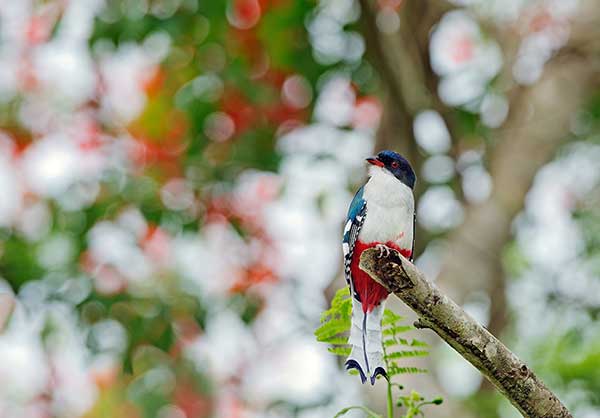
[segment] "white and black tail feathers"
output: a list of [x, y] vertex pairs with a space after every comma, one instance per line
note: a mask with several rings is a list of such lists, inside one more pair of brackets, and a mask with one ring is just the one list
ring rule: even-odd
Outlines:
[[374, 385], [376, 377], [380, 375], [387, 378], [384, 360], [384, 356], [382, 344], [382, 333], [381, 322], [384, 309], [384, 302], [375, 307], [371, 312], [365, 313], [362, 308], [362, 304], [353, 296], [352, 319], [350, 335], [348, 342], [351, 347], [351, 352], [345, 364], [347, 369], [356, 369], [359, 373], [363, 384], [369, 379], [371, 384]]

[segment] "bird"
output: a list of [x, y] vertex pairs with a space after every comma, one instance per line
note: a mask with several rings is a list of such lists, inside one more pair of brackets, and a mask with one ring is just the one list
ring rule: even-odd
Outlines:
[[359, 268], [360, 255], [367, 249], [374, 247], [380, 249], [380, 256], [390, 248], [397, 250], [402, 255], [412, 261], [415, 241], [415, 203], [413, 193], [416, 181], [415, 173], [407, 159], [393, 151], [385, 150], [365, 160], [369, 163], [369, 179], [356, 193], [349, 207], [343, 235], [344, 274], [349, 287], [352, 299], [352, 314], [350, 334], [348, 341], [351, 351], [345, 365], [348, 370], [357, 369], [363, 384], [369, 379], [372, 386], [379, 374], [387, 379], [382, 342], [382, 328], [381, 323], [385, 302], [389, 294], [386, 288], [372, 279], [368, 274]]

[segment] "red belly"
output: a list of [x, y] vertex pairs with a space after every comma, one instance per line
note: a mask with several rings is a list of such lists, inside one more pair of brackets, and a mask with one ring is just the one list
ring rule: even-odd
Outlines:
[[[386, 299], [389, 293], [383, 286], [376, 282], [366, 273], [359, 268], [360, 256], [364, 250], [375, 246], [382, 243], [374, 242], [367, 244], [357, 241], [355, 245], [353, 256], [351, 263], [351, 273], [355, 291], [360, 297], [362, 304], [363, 312], [370, 312], [384, 300]], [[411, 254], [411, 249], [401, 249], [396, 243], [388, 242], [383, 244], [400, 252], [405, 258], [410, 258]]]

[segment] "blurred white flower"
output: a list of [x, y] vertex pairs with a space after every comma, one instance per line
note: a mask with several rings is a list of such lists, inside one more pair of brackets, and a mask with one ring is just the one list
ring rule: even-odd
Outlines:
[[442, 100], [452, 106], [465, 105], [481, 96], [490, 80], [499, 72], [502, 66], [502, 54], [498, 45], [495, 41], [485, 37], [474, 18], [467, 12], [463, 10], [457, 10], [446, 13], [431, 35], [430, 48], [431, 65], [433, 69], [441, 78], [439, 93]]
[[101, 97], [102, 109], [106, 121], [110, 123], [117, 121], [123, 124], [129, 123], [141, 113], [146, 103], [146, 94], [143, 89], [144, 82], [150, 79], [158, 69], [157, 65], [161, 56], [157, 56], [142, 47], [129, 43], [120, 46], [116, 51], [103, 54], [99, 58], [100, 72], [105, 89]]
[[37, 251], [37, 256], [39, 264], [49, 270], [65, 267], [71, 262], [76, 255], [75, 252], [75, 245], [72, 237], [66, 234], [56, 234], [49, 237], [40, 244]]
[[600, 171], [597, 162], [600, 157], [600, 147], [590, 144], [581, 143], [571, 146], [567, 155], [547, 165], [539, 171], [535, 179], [534, 184], [526, 199], [526, 211], [529, 215], [530, 221], [519, 229], [518, 239], [522, 250], [534, 265], [562, 272], [564, 263], [574, 260], [581, 250], [582, 242], [582, 234], [577, 224], [571, 217], [571, 212], [576, 202], [589, 194], [600, 181]]
[[96, 224], [88, 233], [88, 242], [90, 257], [94, 264], [93, 271], [97, 276], [97, 280], [101, 281], [105, 278], [103, 274], [103, 267], [112, 267], [133, 286], [132, 290], [143, 288], [150, 286], [146, 281], [151, 278], [155, 267], [151, 258], [146, 254], [140, 246], [137, 237], [128, 230], [115, 223], [107, 221], [103, 221]]
[[508, 115], [509, 105], [507, 98], [503, 95], [492, 93], [487, 93], [483, 99], [480, 107], [481, 121], [487, 126], [491, 128], [496, 128], [502, 125]]
[[98, 351], [106, 353], [111, 353], [120, 354], [124, 352], [127, 347], [127, 332], [120, 322], [111, 319], [107, 319], [96, 322], [90, 329], [89, 338], [93, 348]]
[[472, 165], [466, 168], [461, 172], [462, 178], [462, 190], [467, 200], [473, 203], [479, 203], [485, 201], [491, 194], [493, 184], [491, 176], [483, 166], [479, 164], [475, 165]]
[[358, 33], [344, 30], [346, 25], [357, 20], [360, 15], [360, 9], [358, 3], [353, 0], [321, 0], [313, 16], [307, 23], [308, 30], [315, 60], [321, 64], [328, 65], [344, 60], [351, 62], [355, 61], [361, 57], [364, 50], [364, 41]]
[[45, 390], [50, 373], [39, 337], [35, 323], [26, 319], [21, 307], [17, 307], [18, 312], [14, 314], [7, 330], [0, 335], [0, 373], [3, 383], [0, 387], [0, 402], [7, 402], [26, 403], [31, 401]]
[[[26, 150], [21, 161], [24, 179], [29, 189], [38, 195], [47, 198], [64, 199], [70, 209], [78, 209], [93, 202], [98, 191], [98, 181], [103, 169], [104, 155], [97, 151], [88, 151], [66, 135], [56, 134], [47, 136], [31, 144]], [[70, 196], [67, 192], [71, 192]]]
[[360, 15], [360, 8], [357, 2], [353, 0], [323, 0], [319, 2], [319, 8], [321, 12], [326, 14], [342, 24], [348, 24], [356, 21]]
[[310, 103], [312, 99], [312, 90], [310, 85], [306, 79], [302, 76], [297, 74], [287, 77], [283, 84], [281, 93], [283, 102], [292, 107], [300, 109], [307, 107]]
[[573, 0], [535, 2], [524, 9], [522, 15], [521, 30], [523, 37], [517, 54], [517, 58], [513, 66], [513, 76], [518, 83], [525, 84], [533, 84], [540, 78], [545, 64], [568, 40], [570, 33], [569, 20], [577, 10], [578, 0]]
[[172, 210], [182, 210], [191, 208], [194, 203], [194, 194], [189, 184], [183, 179], [171, 179], [162, 186], [160, 194], [163, 204], [168, 208]]
[[422, 168], [422, 175], [425, 180], [430, 183], [445, 183], [449, 181], [453, 178], [455, 173], [454, 160], [450, 157], [446, 155], [435, 155], [424, 161]]
[[432, 231], [447, 230], [457, 226], [463, 221], [463, 209], [461, 204], [456, 198], [452, 189], [447, 186], [433, 186], [428, 189], [421, 198], [418, 204], [417, 214], [417, 218], [420, 224], [425, 228]]
[[350, 124], [353, 115], [355, 98], [355, 94], [350, 84], [349, 80], [341, 77], [334, 77], [324, 85], [318, 97], [314, 113], [315, 119], [320, 122], [325, 122], [335, 126], [346, 126]]
[[332, 126], [325, 123], [316, 123], [297, 128], [282, 136], [278, 141], [278, 145], [279, 151], [288, 154], [315, 154], [332, 152], [339, 141], [341, 134], [340, 130]]
[[52, 215], [50, 209], [46, 201], [39, 201], [26, 206], [23, 209], [20, 213], [18, 219], [17, 228], [23, 235], [27, 239], [31, 241], [36, 241], [44, 237], [50, 230], [52, 219]]
[[307, 27], [311, 40], [311, 44], [313, 48], [313, 53], [316, 61], [323, 64], [332, 64], [340, 61], [343, 57], [343, 53], [345, 50], [345, 38], [342, 25], [326, 13], [318, 13], [309, 23]]
[[74, 182], [79, 180], [81, 172], [80, 157], [79, 151], [76, 144], [61, 135], [54, 135], [35, 142], [27, 149], [23, 157], [23, 168], [26, 182], [29, 186], [36, 194], [46, 197], [57, 197], [66, 191]]
[[269, 222], [266, 216], [267, 207], [277, 198], [282, 186], [281, 178], [276, 174], [252, 170], [246, 170], [238, 176], [232, 195], [232, 200], [231, 205], [234, 212], [249, 221], [258, 225], [264, 225]]
[[[19, 302], [7, 328], [0, 336], [0, 373], [3, 383], [0, 387], [0, 411], [7, 416], [37, 416], [28, 413], [53, 411], [57, 415], [72, 418], [80, 417], [92, 407], [95, 401], [97, 392], [96, 387], [88, 370], [89, 353], [85, 345], [85, 341], [74, 318], [71, 308], [59, 303], [42, 303], [26, 307]], [[42, 343], [42, 333], [45, 337]], [[51, 327], [46, 326], [51, 323]]]
[[187, 348], [187, 353], [197, 364], [200, 369], [208, 371], [222, 382], [227, 381], [230, 377], [244, 374], [246, 368], [254, 362], [257, 351], [256, 344], [251, 332], [236, 313], [229, 310], [220, 312], [209, 319], [204, 334]]
[[431, 110], [426, 110], [421, 112], [415, 117], [413, 125], [413, 130], [417, 143], [426, 151], [431, 154], [437, 154], [449, 151], [451, 144], [450, 134], [444, 120], [438, 112]]
[[203, 298], [207, 298], [213, 301], [217, 298], [226, 296], [230, 288], [242, 277], [244, 270], [251, 260], [252, 256], [249, 251], [249, 247], [228, 222], [213, 222], [204, 226], [200, 236], [188, 234], [175, 238], [173, 244], [174, 268], [185, 278], [199, 287]]
[[252, 363], [248, 364], [249, 369], [244, 382], [244, 391], [246, 396], [261, 404], [267, 404], [273, 399], [278, 399], [301, 405], [306, 404], [317, 403], [325, 397], [329, 390], [331, 375], [335, 373], [334, 364], [330, 361], [328, 353], [315, 345], [310, 336], [283, 341], [262, 352], [258, 358]]
[[431, 64], [435, 72], [441, 77], [468, 70], [481, 72], [490, 78], [499, 72], [502, 62], [501, 53], [497, 44], [493, 41], [485, 38], [477, 22], [469, 13], [462, 10], [456, 10], [447, 13], [441, 20], [431, 36], [430, 46]]
[[76, 108], [92, 98], [95, 92], [96, 84], [96, 75], [93, 63], [89, 55], [87, 44], [77, 45], [70, 42], [53, 41], [40, 46], [36, 51], [34, 57], [34, 70], [43, 94], [50, 95], [60, 104], [65, 104], [70, 108]]

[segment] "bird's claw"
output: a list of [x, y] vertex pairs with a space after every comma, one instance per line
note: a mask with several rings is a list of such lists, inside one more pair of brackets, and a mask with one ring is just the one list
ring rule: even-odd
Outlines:
[[390, 253], [390, 248], [382, 244], [377, 244], [376, 247], [379, 251], [378, 259], [379, 258], [383, 258], [385, 253], [385, 257], [388, 257]]

